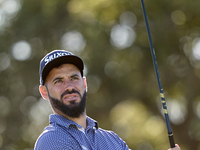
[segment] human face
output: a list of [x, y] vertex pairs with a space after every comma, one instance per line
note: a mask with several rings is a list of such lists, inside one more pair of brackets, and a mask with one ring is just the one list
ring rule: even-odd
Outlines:
[[46, 99], [50, 100], [50, 102], [55, 113], [62, 115], [66, 115], [70, 117], [76, 118], [80, 116], [85, 111], [86, 97], [86, 83], [85, 78], [82, 77], [80, 72], [78, 68], [75, 66], [71, 64], [64, 64], [56, 68], [53, 68], [49, 73], [46, 79], [45, 86], [43, 86], [47, 98]]
[[[86, 90], [83, 94], [83, 96], [81, 97], [81, 101], [78, 103], [73, 102], [75, 101], [71, 101], [71, 104], [69, 105], [64, 104], [62, 100], [62, 96], [61, 95], [61, 100], [55, 98], [50, 96], [49, 91], [48, 93], [49, 99], [51, 103], [51, 105], [62, 113], [61, 116], [62, 114], [66, 115], [71, 118], [78, 118], [85, 112], [86, 100]], [[81, 96], [80, 93], [78, 91], [72, 90], [71, 92], [67, 91], [62, 94], [63, 96], [67, 94], [76, 93], [77, 93]], [[48, 87], [47, 90], [48, 92]]]

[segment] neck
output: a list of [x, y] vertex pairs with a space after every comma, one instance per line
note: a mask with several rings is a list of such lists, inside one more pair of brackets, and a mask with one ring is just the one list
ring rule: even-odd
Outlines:
[[68, 118], [71, 120], [75, 122], [81, 126], [85, 129], [86, 129], [87, 125], [86, 117], [86, 113], [82, 114], [79, 118]]
[[81, 126], [82, 126], [85, 130], [87, 126], [86, 115], [86, 111], [83, 111], [85, 112], [81, 115], [79, 115], [81, 116], [77, 118], [73, 118], [66, 115], [62, 113], [58, 113], [54, 112], [56, 114], [66, 117], [66, 118], [71, 120], [75, 122]]

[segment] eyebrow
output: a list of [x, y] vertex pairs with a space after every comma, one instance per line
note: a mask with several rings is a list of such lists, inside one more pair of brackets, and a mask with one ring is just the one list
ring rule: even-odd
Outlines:
[[[56, 78], [51, 81], [54, 82], [57, 80], [61, 80], [65, 77], [56, 77]], [[74, 74], [69, 77], [79, 77], [79, 78], [81, 77], [77, 74]]]
[[56, 77], [55, 80], [54, 78], [52, 82], [54, 82], [54, 81], [63, 79], [63, 77]]
[[79, 75], [78, 74], [74, 74], [69, 77], [79, 77]]

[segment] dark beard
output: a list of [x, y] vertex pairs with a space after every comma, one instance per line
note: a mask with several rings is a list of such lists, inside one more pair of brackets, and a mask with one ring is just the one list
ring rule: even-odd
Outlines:
[[[86, 92], [85, 90], [82, 97], [81, 94], [77, 91], [73, 89], [72, 91], [66, 91], [61, 94], [61, 96], [60, 100], [59, 100], [55, 98], [50, 96], [48, 89], [47, 90], [48, 94], [50, 101], [50, 102], [54, 108], [55, 108], [59, 110], [66, 115], [72, 118], [77, 118], [81, 116], [79, 115], [82, 115], [85, 110], [86, 104]], [[78, 103], [74, 102], [76, 101], [71, 101], [69, 105], [64, 104], [62, 98], [65, 96], [63, 95], [69, 94], [73, 94], [71, 93], [76, 93], [80, 95], [81, 101]]]

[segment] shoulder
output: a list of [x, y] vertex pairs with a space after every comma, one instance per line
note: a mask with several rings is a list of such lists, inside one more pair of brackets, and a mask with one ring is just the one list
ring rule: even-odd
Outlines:
[[[70, 140], [70, 136], [64, 132], [63, 132], [61, 128], [53, 126], [49, 126], [47, 127], [46, 127], [42, 133], [38, 138], [35, 144], [35, 146], [34, 150], [56, 150], [62, 148], [66, 148], [67, 144]], [[69, 147], [68, 149], [70, 149]]]
[[49, 125], [50, 126], [47, 126], [38, 138], [38, 140], [47, 140], [51, 139], [49, 140], [55, 139], [61, 136], [61, 138], [64, 133], [65, 132], [62, 132], [62, 129], [58, 127]]
[[113, 138], [120, 138], [116, 133], [110, 130], [106, 130], [101, 128], [98, 128], [98, 132], [103, 135], [106, 136]]

